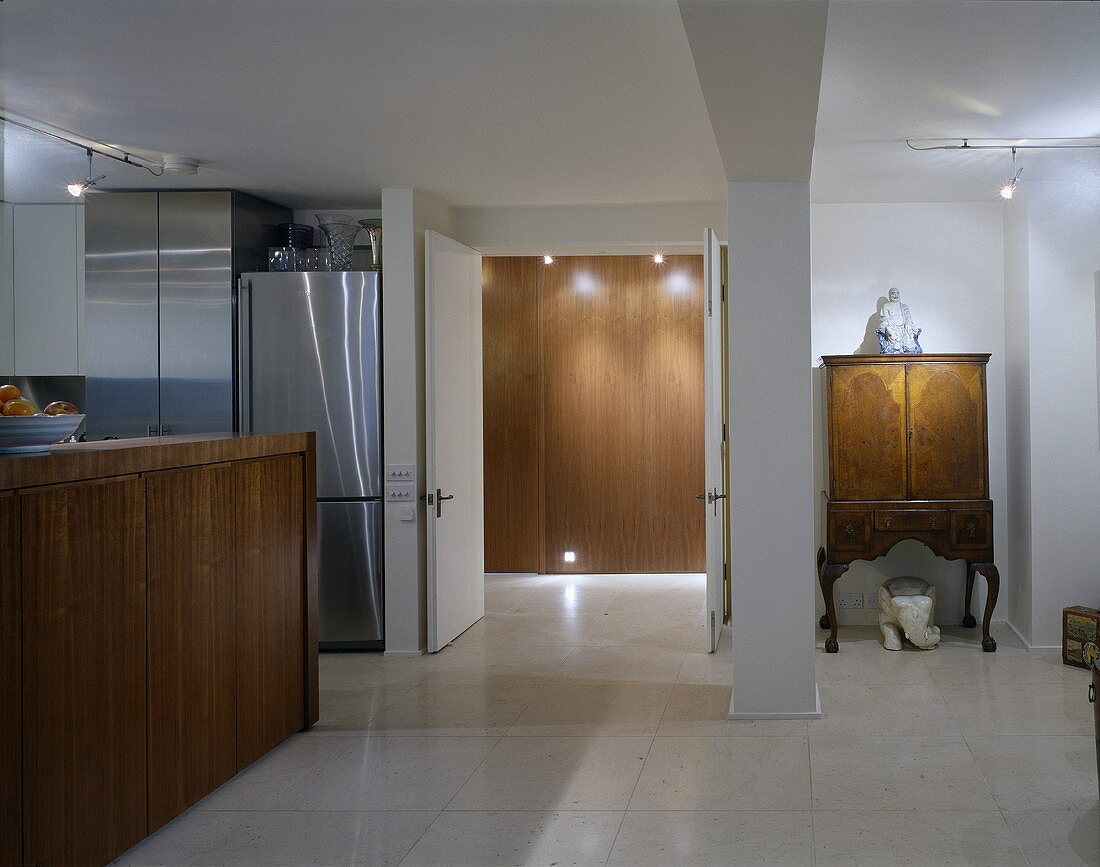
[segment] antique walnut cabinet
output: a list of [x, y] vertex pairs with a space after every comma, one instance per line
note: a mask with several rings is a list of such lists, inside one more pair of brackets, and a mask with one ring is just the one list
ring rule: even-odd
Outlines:
[[924, 354], [910, 355], [825, 356], [823, 360], [828, 418], [828, 452], [829, 486], [826, 511], [826, 547], [818, 552], [818, 573], [826, 611], [819, 625], [832, 631], [824, 646], [830, 654], [838, 651], [833, 585], [855, 560], [869, 560], [885, 555], [899, 540], [920, 540], [939, 556], [967, 562], [964, 627], [976, 626], [970, 606], [976, 572], [986, 577], [988, 591], [983, 620], [983, 651], [995, 651], [996, 643], [988, 632], [999, 589], [999, 575], [993, 559], [993, 504], [989, 498], [986, 391], [987, 354]]

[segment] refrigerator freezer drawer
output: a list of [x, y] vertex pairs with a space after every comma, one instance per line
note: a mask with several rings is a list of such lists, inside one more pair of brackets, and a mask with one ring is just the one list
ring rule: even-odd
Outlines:
[[376, 647], [383, 638], [382, 603], [382, 535], [383, 503], [375, 501], [330, 501], [318, 503], [319, 595], [319, 640], [322, 649], [350, 649]]

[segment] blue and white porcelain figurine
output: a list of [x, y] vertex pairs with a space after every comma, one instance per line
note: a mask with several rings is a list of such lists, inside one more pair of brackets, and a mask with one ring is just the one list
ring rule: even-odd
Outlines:
[[881, 354], [918, 354], [923, 352], [918, 340], [922, 330], [914, 325], [908, 306], [900, 301], [900, 291], [896, 288], [890, 288], [888, 302], [883, 305], [880, 315], [880, 326], [876, 331], [879, 341]]

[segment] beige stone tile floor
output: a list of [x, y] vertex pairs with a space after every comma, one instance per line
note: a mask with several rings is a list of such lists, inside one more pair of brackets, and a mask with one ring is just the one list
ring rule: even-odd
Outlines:
[[409, 659], [369, 654], [324, 654], [321, 659], [321, 722], [311, 730], [295, 736], [118, 860], [125, 864], [607, 865], [1100, 865], [1100, 819], [1086, 672], [1062, 666], [1057, 654], [1031, 654], [1001, 625], [997, 654], [982, 654], [975, 631], [949, 627], [938, 650], [886, 652], [875, 627], [842, 629], [840, 654], [824, 655], [819, 631], [816, 664], [824, 717], [814, 721], [728, 722], [731, 641], [727, 632], [717, 655], [703, 653], [703, 580], [698, 574], [627, 576], [488, 576], [485, 618], [437, 655]]

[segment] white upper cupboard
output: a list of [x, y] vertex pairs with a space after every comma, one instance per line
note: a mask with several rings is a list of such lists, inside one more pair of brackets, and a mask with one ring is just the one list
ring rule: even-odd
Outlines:
[[84, 205], [52, 204], [4, 204], [0, 218], [0, 376], [59, 376], [84, 374], [83, 327], [84, 265]]

